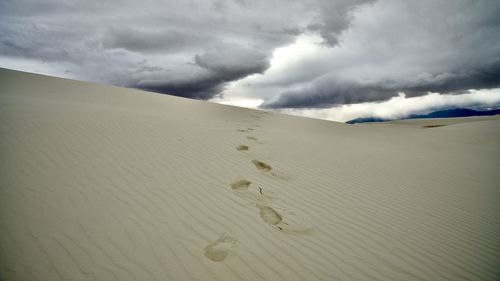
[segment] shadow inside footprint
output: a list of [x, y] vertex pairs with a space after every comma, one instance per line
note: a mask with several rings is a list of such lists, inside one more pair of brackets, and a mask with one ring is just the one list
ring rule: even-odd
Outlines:
[[213, 261], [218, 262], [225, 260], [230, 252], [235, 246], [237, 241], [234, 237], [229, 236], [224, 232], [220, 237], [220, 238], [210, 244], [204, 248], [204, 255], [208, 258]]
[[258, 169], [262, 171], [267, 172], [271, 170], [272, 168], [271, 166], [263, 162], [256, 160], [252, 160], [252, 162], [256, 167]]
[[236, 149], [239, 151], [247, 151], [249, 148], [249, 146], [243, 145], [239, 145]]
[[447, 126], [443, 124], [432, 124], [430, 125], [425, 125], [421, 127], [426, 128], [435, 128]]
[[259, 209], [262, 220], [269, 224], [274, 225], [276, 225], [280, 223], [283, 219], [281, 215], [276, 211], [273, 208], [265, 206], [260, 205], [256, 205]]
[[248, 130], [243, 129], [239, 129], [236, 131], [241, 132], [248, 132]]
[[257, 141], [257, 138], [256, 138], [252, 136], [247, 136], [247, 139], [250, 140]]
[[230, 187], [234, 190], [247, 190], [251, 184], [251, 182], [247, 180], [243, 179], [241, 180], [240, 180], [230, 183]]

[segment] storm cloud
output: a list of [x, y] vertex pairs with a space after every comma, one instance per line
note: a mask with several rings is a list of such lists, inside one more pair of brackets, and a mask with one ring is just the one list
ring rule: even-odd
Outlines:
[[[271, 86], [275, 94], [268, 94], [262, 106], [268, 108], [320, 108], [343, 104], [352, 104], [387, 100], [403, 92], [408, 97], [420, 96], [433, 92], [448, 94], [460, 94], [472, 89], [487, 89], [500, 87], [500, 17], [500, 1], [423, 1], [413, 2], [381, 0], [373, 4], [364, 6], [353, 14], [350, 28], [341, 38], [340, 44], [332, 48], [318, 50], [316, 55], [305, 58], [297, 63], [286, 68], [290, 75], [286, 77], [279, 75], [252, 82], [255, 87], [265, 88]], [[311, 65], [316, 69], [311, 76]]]
[[389, 78], [377, 81], [345, 80], [336, 76], [331, 74], [316, 80], [301, 87], [301, 89], [285, 91], [281, 93], [277, 100], [262, 104], [262, 108], [322, 108], [342, 104], [352, 104], [368, 102], [384, 101], [396, 96], [400, 93], [405, 93], [406, 96], [411, 97], [421, 96], [432, 93], [461, 94], [471, 89], [488, 89], [500, 87], [500, 62], [495, 61], [492, 63], [483, 63], [482, 68], [457, 70], [453, 73], [446, 72], [433, 74], [426, 72], [416, 74], [416, 76], [410, 76], [406, 78], [394, 79]]
[[2, 0], [0, 4], [0, 66], [22, 70], [141, 89], [191, 98], [223, 101], [232, 99], [262, 101], [261, 107], [278, 109], [295, 108], [328, 108], [340, 105], [387, 101], [403, 92], [408, 98], [426, 95], [432, 92], [452, 95], [466, 93], [472, 89], [500, 88], [500, 2], [496, 0], [432, 0], [410, 1], [388, 0], [202, 0], [174, 1], [166, 0], [118, 1]]
[[[49, 74], [143, 89], [193, 98], [208, 99], [221, 92], [227, 83], [254, 74], [261, 74], [269, 67], [271, 56], [275, 48], [291, 43], [298, 34], [312, 30], [320, 30], [331, 42], [347, 28], [353, 8], [368, 1], [337, 1], [334, 6], [328, 1], [309, 0], [305, 1], [289, 0], [255, 1], [233, 0], [185, 1], [162, 1], [158, 0], [132, 1], [68, 1], [48, 0], [43, 2], [32, 0], [5, 0], [0, 3], [0, 56], [5, 62], [3, 66], [16, 66], [16, 59], [21, 70], [40, 71]], [[335, 12], [335, 21], [329, 16], [328, 12]]]

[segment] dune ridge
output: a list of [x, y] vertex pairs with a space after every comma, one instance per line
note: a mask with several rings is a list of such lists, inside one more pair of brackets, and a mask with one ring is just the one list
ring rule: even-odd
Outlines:
[[[0, 280], [497, 280], [500, 276], [500, 174], [500, 117], [447, 121], [410, 120], [384, 124], [349, 125], [196, 101], [132, 90], [0, 69]], [[447, 124], [441, 127], [421, 128], [433, 124]]]

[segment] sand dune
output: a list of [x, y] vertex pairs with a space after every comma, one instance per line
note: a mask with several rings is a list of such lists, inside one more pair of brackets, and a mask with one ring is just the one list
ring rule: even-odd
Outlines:
[[473, 122], [449, 121], [442, 127], [424, 128], [430, 124], [444, 124], [439, 120], [411, 120], [389, 124], [348, 125], [227, 106], [132, 90], [4, 70], [0, 70], [0, 280], [411, 280], [500, 280], [500, 117], [480, 118]]

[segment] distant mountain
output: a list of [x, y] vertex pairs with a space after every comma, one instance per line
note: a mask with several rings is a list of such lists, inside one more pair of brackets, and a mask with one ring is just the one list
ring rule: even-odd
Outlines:
[[462, 108], [458, 108], [456, 109], [444, 110], [440, 111], [436, 111], [428, 114], [422, 115], [410, 115], [407, 119], [431, 118], [446, 118], [459, 117], [482, 116], [488, 116], [500, 114], [500, 109], [485, 111], [478, 111], [470, 109]]
[[385, 119], [372, 117], [369, 117], [365, 118], [358, 118], [350, 120], [344, 123], [351, 124], [362, 123], [379, 122], [389, 121], [389, 119]]
[[483, 116], [490, 116], [500, 114], [500, 109], [491, 110], [485, 111], [478, 111], [470, 109], [462, 108], [453, 109], [437, 111], [427, 114], [421, 115], [413, 114], [407, 117], [398, 119], [385, 119], [372, 117], [364, 118], [358, 118], [350, 120], [344, 123], [351, 124], [360, 123], [377, 122], [381, 122], [397, 120], [408, 119], [436, 118], [447, 118], [460, 117]]

